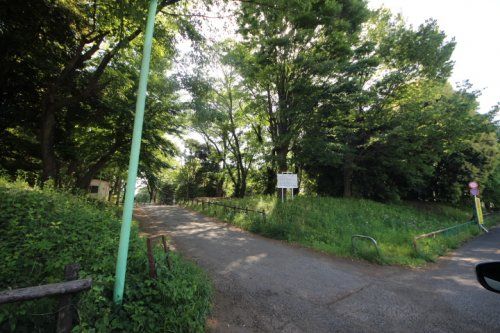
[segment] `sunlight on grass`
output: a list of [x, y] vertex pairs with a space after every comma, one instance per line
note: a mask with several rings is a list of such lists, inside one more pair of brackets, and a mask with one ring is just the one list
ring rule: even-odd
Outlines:
[[[349, 199], [326, 197], [298, 197], [293, 200], [283, 203], [275, 196], [254, 196], [241, 199], [225, 199], [223, 204], [267, 212], [265, 220], [259, 213], [238, 213], [216, 206], [206, 207], [203, 211], [201, 205], [190, 204], [189, 207], [233, 224], [244, 229], [272, 238], [293, 242], [324, 252], [346, 257], [353, 257], [383, 264], [393, 264], [409, 266], [417, 266], [434, 261], [440, 256], [480, 233], [476, 225], [469, 225], [435, 237], [420, 240], [418, 253], [413, 247], [412, 241], [415, 236], [462, 223], [470, 219], [473, 212], [437, 204], [415, 203], [385, 204], [363, 199]], [[378, 255], [375, 247], [367, 241], [356, 241], [356, 245], [353, 249], [351, 237], [356, 234], [366, 235], [374, 238], [379, 246], [382, 256]], [[487, 221], [490, 225], [500, 222], [498, 216]]]

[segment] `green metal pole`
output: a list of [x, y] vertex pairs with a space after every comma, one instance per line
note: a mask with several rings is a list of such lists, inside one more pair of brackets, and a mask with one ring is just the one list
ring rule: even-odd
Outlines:
[[130, 231], [134, 200], [136, 179], [139, 160], [144, 113], [150, 59], [155, 16], [156, 16], [157, 0], [151, 0], [150, 3], [146, 27], [141, 68], [134, 123], [132, 142], [129, 165], [121, 230], [116, 268], [114, 294], [114, 301], [117, 305], [122, 303], [125, 280]]

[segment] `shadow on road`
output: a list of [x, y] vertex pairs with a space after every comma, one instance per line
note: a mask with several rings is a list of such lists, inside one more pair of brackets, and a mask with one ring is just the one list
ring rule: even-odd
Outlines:
[[477, 262], [500, 259], [500, 233], [498, 229], [477, 238], [429, 268], [423, 269], [411, 269], [383, 266], [337, 258], [255, 235], [184, 209], [174, 206], [152, 206], [139, 209], [134, 216], [139, 219], [142, 232], [148, 234], [167, 232], [171, 237], [177, 250], [195, 261], [211, 275], [216, 289], [215, 306], [209, 325], [212, 331], [223, 332], [450, 332], [500, 332], [500, 317], [498, 313], [500, 296], [486, 291], [475, 281], [474, 267]]

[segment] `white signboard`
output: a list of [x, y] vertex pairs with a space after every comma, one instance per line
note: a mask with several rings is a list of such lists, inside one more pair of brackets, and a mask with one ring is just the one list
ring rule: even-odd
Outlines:
[[281, 174], [277, 174], [277, 188], [286, 188], [290, 189], [294, 188], [298, 188], [298, 181], [297, 174], [285, 173]]

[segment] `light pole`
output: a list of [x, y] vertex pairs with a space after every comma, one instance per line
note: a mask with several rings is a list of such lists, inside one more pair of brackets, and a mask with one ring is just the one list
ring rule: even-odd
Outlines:
[[126, 271], [131, 222], [132, 218], [137, 172], [139, 160], [146, 94], [152, 43], [157, 4], [157, 0], [151, 0], [149, 7], [145, 33], [143, 49], [143, 54], [140, 73], [140, 77], [137, 98], [132, 141], [126, 188], [120, 237], [116, 268], [114, 294], [114, 301], [117, 305], [122, 303]]

